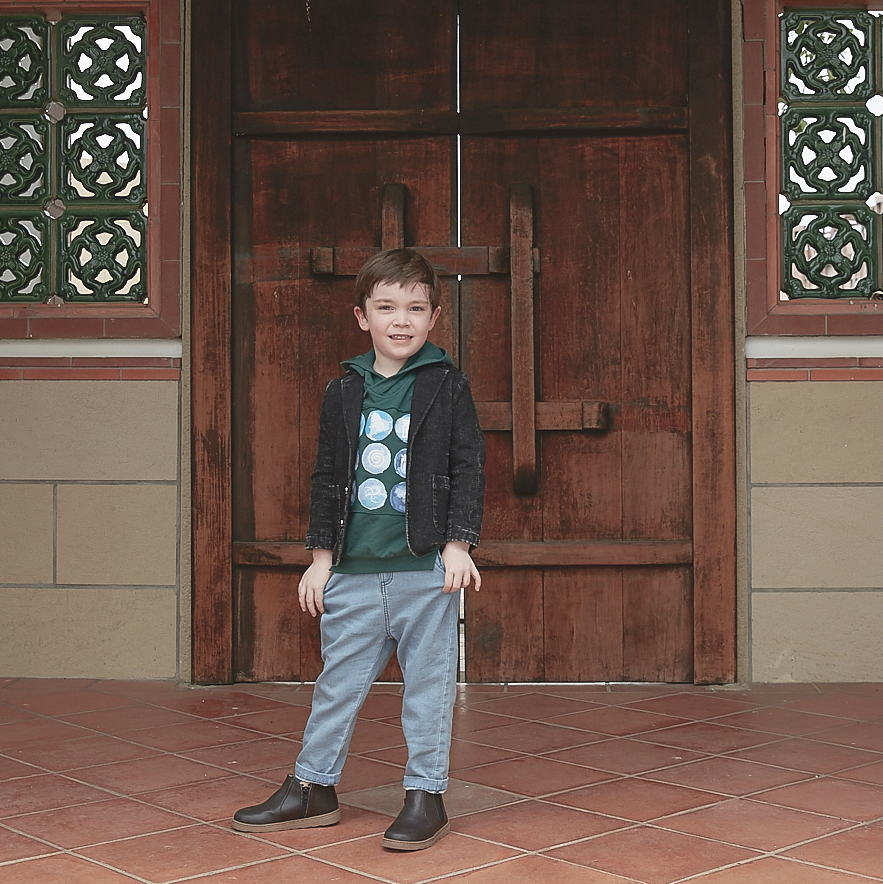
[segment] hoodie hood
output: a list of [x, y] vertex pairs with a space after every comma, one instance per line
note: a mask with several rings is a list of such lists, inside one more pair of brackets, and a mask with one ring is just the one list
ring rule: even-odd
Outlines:
[[385, 411], [398, 410], [402, 413], [409, 412], [414, 383], [415, 371], [422, 366], [440, 363], [454, 364], [446, 351], [427, 341], [420, 350], [411, 357], [396, 374], [386, 377], [376, 372], [373, 367], [375, 356], [373, 348], [366, 353], [341, 363], [345, 369], [352, 369], [364, 378], [364, 388], [362, 408], [364, 414], [375, 408], [381, 408]]
[[444, 363], [453, 365], [453, 361], [447, 351], [438, 347], [427, 340], [420, 350], [410, 358], [395, 375], [385, 378], [374, 370], [375, 353], [373, 348], [366, 353], [340, 363], [345, 369], [352, 368], [367, 380], [371, 376], [388, 380], [392, 380], [423, 366], [436, 363]]

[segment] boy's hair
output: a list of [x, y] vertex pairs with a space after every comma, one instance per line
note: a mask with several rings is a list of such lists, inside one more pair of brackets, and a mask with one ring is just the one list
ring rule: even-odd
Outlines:
[[411, 248], [405, 248], [383, 251], [368, 260], [358, 273], [355, 283], [355, 303], [360, 309], [365, 310], [367, 300], [377, 284], [388, 283], [406, 286], [418, 283], [427, 287], [432, 310], [439, 306], [441, 297], [441, 284], [435, 269], [427, 259]]

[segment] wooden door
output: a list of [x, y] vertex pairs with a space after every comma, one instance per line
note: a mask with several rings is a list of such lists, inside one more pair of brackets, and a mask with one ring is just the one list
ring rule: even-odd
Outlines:
[[394, 2], [354, 0], [296, 5], [278, 0], [213, 4], [194, 2], [194, 44], [233, 71], [229, 94], [194, 75], [194, 359], [194, 517], [194, 666], [197, 680], [313, 679], [320, 668], [316, 623], [297, 609], [296, 585], [308, 558], [303, 549], [318, 411], [325, 382], [339, 372], [339, 361], [370, 346], [351, 316], [352, 275], [374, 249], [403, 243], [423, 250], [445, 274], [445, 320], [436, 337], [469, 373], [488, 442], [488, 489], [483, 542], [477, 554], [485, 589], [466, 598], [466, 677], [473, 681], [727, 681], [734, 677], [733, 388], [726, 4], [672, 0], [585, 0], [548, 4], [535, 0]]

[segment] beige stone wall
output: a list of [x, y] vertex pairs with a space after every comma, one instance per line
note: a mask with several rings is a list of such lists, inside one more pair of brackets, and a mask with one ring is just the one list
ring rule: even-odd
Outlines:
[[883, 545], [879, 538], [883, 519], [883, 382], [802, 382], [749, 384], [749, 566], [751, 679], [758, 682], [851, 681], [883, 681]]
[[127, 678], [174, 678], [178, 673], [180, 479], [179, 474], [179, 384], [173, 381], [15, 381], [0, 381], [0, 538], [0, 676]]

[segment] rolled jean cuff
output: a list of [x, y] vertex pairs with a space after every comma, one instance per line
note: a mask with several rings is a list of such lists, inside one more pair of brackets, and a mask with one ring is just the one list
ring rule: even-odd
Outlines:
[[295, 764], [295, 775], [300, 781], [323, 786], [336, 786], [340, 783], [341, 776], [332, 774], [323, 774], [313, 771], [299, 764]]
[[420, 777], [406, 776], [403, 781], [403, 786], [405, 790], [420, 790], [433, 793], [442, 793], [446, 791], [448, 786], [448, 779], [429, 779]]

